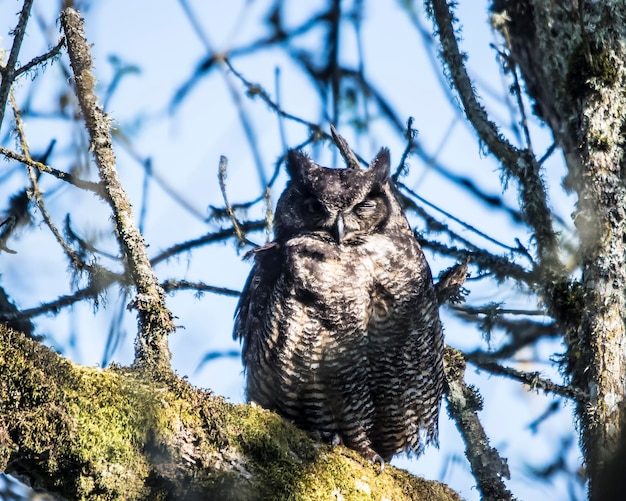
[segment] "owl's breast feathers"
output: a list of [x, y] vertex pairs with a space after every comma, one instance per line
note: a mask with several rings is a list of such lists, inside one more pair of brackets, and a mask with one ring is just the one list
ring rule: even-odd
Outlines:
[[341, 436], [346, 444], [371, 459], [378, 454], [387, 460], [398, 452], [421, 453], [425, 443], [436, 442], [439, 405], [443, 384], [443, 340], [430, 272], [419, 245], [408, 228], [367, 235], [356, 245], [340, 245], [315, 235], [301, 235], [264, 246], [255, 252], [255, 264], [246, 284], [238, 306], [233, 336], [243, 341], [243, 357], [247, 372], [248, 398], [293, 420], [301, 427]]

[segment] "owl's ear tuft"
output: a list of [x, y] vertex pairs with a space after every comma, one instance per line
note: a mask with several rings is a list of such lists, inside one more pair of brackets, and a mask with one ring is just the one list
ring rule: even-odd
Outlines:
[[290, 148], [287, 153], [286, 167], [291, 179], [298, 181], [303, 181], [306, 177], [306, 171], [312, 166], [312, 162], [307, 155], [299, 151]]
[[380, 151], [371, 163], [368, 169], [373, 173], [375, 182], [381, 184], [381, 185], [388, 181], [390, 173], [390, 151], [386, 148], [382, 148]]

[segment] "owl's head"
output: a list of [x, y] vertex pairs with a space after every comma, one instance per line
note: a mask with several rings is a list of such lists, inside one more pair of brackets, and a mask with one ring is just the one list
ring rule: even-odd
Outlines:
[[355, 168], [336, 169], [319, 166], [303, 153], [293, 150], [289, 151], [287, 157], [287, 169], [291, 178], [278, 203], [275, 218], [275, 233], [278, 240], [285, 239], [301, 234], [311, 234], [329, 241], [333, 240], [338, 244], [359, 242], [365, 235], [381, 231], [386, 224], [397, 203], [390, 188], [389, 177], [390, 164], [389, 151], [383, 147], [366, 170]]

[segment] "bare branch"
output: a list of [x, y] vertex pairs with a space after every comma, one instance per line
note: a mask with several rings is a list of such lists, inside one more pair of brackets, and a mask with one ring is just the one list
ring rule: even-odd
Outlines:
[[338, 134], [333, 124], [330, 124], [330, 127], [332, 138], [338, 149], [340, 153], [346, 162], [348, 169], [353, 169], [360, 170], [360, 164], [358, 159], [354, 152], [352, 151], [347, 142], [342, 136]]
[[192, 282], [185, 280], [168, 279], [160, 285], [166, 292], [170, 292], [178, 290], [194, 290], [200, 292], [208, 292], [220, 295], [235, 297], [240, 297], [240, 291], [223, 287], [212, 286], [201, 282]]
[[[76, 270], [89, 270], [90, 266], [85, 263], [74, 251], [67, 243], [54, 223], [46, 208], [36, 175], [33, 167], [27, 164], [26, 168], [31, 185], [30, 195], [34, 200], [38, 208], [42, 215], [44, 221]], [[20, 145], [24, 154], [25, 158], [30, 159], [30, 153], [28, 144], [25, 135], [22, 118], [12, 91], [10, 91], [9, 96], [15, 119], [15, 126], [18, 136]]]
[[226, 182], [228, 161], [226, 157], [222, 155], [220, 158], [218, 172], [218, 178], [220, 190], [226, 207], [226, 212], [233, 225], [234, 232], [238, 240], [239, 246], [242, 246], [250, 242], [245, 238], [245, 235], [241, 229], [238, 221], [234, 213], [233, 209], [228, 200], [226, 189]]
[[79, 188], [90, 191], [105, 199], [105, 196], [101, 184], [88, 181], [82, 180], [71, 174], [55, 169], [43, 163], [39, 162], [13, 151], [0, 146], [0, 154], [4, 155], [5, 157], [19, 162], [29, 167], [35, 168], [42, 172], [48, 173], [57, 178]]
[[60, 54], [61, 50], [65, 44], [65, 37], [61, 37], [57, 45], [52, 48], [47, 52], [41, 55], [34, 58], [26, 64], [22, 66], [15, 71], [15, 77], [18, 77], [20, 75], [29, 71], [38, 65], [44, 63]]
[[499, 455], [497, 451], [489, 445], [489, 440], [476, 413], [482, 409], [482, 400], [476, 389], [466, 384], [464, 378], [466, 364], [462, 353], [446, 346], [444, 358], [447, 387], [446, 396], [448, 403], [448, 412], [451, 418], [455, 421], [466, 446], [466, 456], [470, 463], [471, 469], [477, 483], [482, 499], [490, 500], [511, 501], [515, 499], [510, 491], [506, 488], [503, 479], [508, 479], [510, 475], [506, 460]]
[[130, 203], [117, 173], [112, 145], [109, 120], [104, 113], [95, 94], [95, 79], [91, 73], [92, 59], [84, 33], [83, 21], [78, 13], [69, 7], [61, 13], [61, 23], [67, 39], [68, 52], [74, 76], [77, 96], [90, 138], [96, 164], [106, 192], [106, 198], [112, 210], [118, 239], [129, 268], [130, 275], [137, 290], [133, 303], [138, 312], [139, 330], [135, 347], [135, 364], [149, 368], [157, 373], [165, 373], [171, 371], [169, 350], [167, 337], [175, 328], [172, 315], [166, 306], [164, 292], [158, 283], [148, 258], [143, 238], [135, 224]]
[[230, 70], [244, 85], [247, 89], [248, 95], [252, 97], [258, 96], [275, 112], [280, 116], [293, 121], [307, 126], [311, 130], [317, 133], [318, 136], [323, 137], [329, 137], [318, 125], [286, 112], [279, 107], [270, 97], [268, 94], [259, 84], [248, 81], [242, 74], [235, 69], [230, 61], [226, 57], [222, 60]]
[[466, 354], [465, 356], [468, 361], [480, 369], [487, 371], [493, 374], [507, 377], [521, 382], [527, 385], [533, 390], [541, 389], [546, 393], [552, 393], [561, 396], [566, 397], [579, 402], [584, 402], [589, 397], [586, 393], [570, 385], [560, 385], [542, 377], [539, 371], [528, 372], [509, 367], [504, 367], [483, 354]]
[[34, 0], [24, 0], [23, 6], [19, 18], [17, 26], [13, 31], [13, 43], [7, 63], [4, 66], [0, 64], [0, 73], [1, 77], [0, 92], [0, 129], [3, 122], [6, 106], [10, 91], [17, 75], [16, 64], [17, 66], [19, 52], [25, 35], [26, 27], [32, 6]]

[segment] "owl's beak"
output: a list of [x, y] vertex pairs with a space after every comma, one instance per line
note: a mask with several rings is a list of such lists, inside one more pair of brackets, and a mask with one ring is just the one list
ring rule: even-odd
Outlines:
[[341, 212], [337, 217], [334, 228], [335, 230], [335, 235], [334, 235], [337, 242], [337, 243], [341, 243], [345, 235], [345, 227], [344, 216]]

